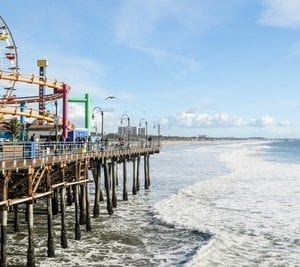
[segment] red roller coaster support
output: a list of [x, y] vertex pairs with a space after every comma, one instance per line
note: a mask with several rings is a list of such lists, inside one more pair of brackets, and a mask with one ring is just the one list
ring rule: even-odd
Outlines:
[[68, 94], [71, 88], [71, 87], [65, 84], [63, 84], [63, 134], [64, 140], [66, 140], [68, 136]]

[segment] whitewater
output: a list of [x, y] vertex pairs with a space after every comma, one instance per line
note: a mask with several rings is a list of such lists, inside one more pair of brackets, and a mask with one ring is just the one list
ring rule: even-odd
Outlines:
[[227, 174], [202, 181], [180, 190], [175, 194], [155, 204], [155, 215], [158, 220], [168, 225], [207, 233], [212, 236], [208, 243], [200, 247], [193, 257], [185, 264], [188, 266], [298, 266], [300, 262], [300, 165], [295, 163], [284, 163], [268, 160], [264, 155], [270, 147], [264, 142], [246, 142], [242, 143], [215, 146], [208, 148], [214, 150], [228, 170]]

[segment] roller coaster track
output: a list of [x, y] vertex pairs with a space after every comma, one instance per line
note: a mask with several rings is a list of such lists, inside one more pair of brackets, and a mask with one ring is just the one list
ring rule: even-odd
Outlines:
[[52, 101], [63, 97], [64, 90], [69, 90], [69, 87], [65, 84], [56, 80], [50, 80], [45, 77], [41, 76], [35, 75], [22, 74], [18, 72], [12, 72], [0, 70], [0, 80], [12, 81], [36, 85], [42, 85], [47, 87], [53, 89], [53, 93], [51, 94], [44, 95], [42, 100], [39, 96], [17, 97], [13, 96], [0, 98], [0, 115], [3, 114], [18, 115], [35, 118], [43, 120], [50, 122], [53, 122], [54, 118], [44, 115], [36, 114], [31, 111], [29, 112], [25, 112], [17, 111], [16, 108], [12, 109], [6, 106], [7, 105], [24, 103], [31, 103], [43, 101]]
[[[29, 103], [36, 103], [41, 101], [41, 99], [39, 97], [35, 96], [29, 96], [27, 97], [20, 97], [16, 98], [0, 99], [0, 106], [8, 105], [12, 104]], [[46, 95], [45, 94], [43, 98], [45, 102], [50, 101], [51, 101], [62, 98], [63, 95], [60, 93]]]
[[63, 82], [59, 82], [56, 80], [49, 80], [45, 77], [32, 74], [22, 74], [18, 72], [12, 72], [0, 70], [0, 79], [10, 81], [21, 82], [30, 84], [47, 86], [48, 87], [57, 90], [57, 92], [63, 92], [64, 84]]
[[54, 122], [55, 119], [54, 118], [47, 115], [41, 115], [37, 113], [34, 113], [32, 109], [31, 109], [27, 112], [18, 111], [17, 108], [10, 108], [8, 109], [0, 109], [0, 114], [4, 114], [15, 115], [23, 116], [27, 117], [34, 118], [41, 120], [43, 120], [49, 122]]

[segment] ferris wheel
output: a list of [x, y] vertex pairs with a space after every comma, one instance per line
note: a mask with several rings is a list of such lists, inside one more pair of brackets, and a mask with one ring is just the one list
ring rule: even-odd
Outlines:
[[[0, 17], [0, 71], [4, 71], [3, 72], [15, 74], [18, 70], [18, 60], [17, 49], [12, 35], [7, 25], [1, 16]], [[6, 82], [1, 82], [0, 86], [4, 88], [5, 92], [3, 96], [0, 96], [0, 99], [10, 99], [15, 97], [13, 93], [15, 89], [15, 81], [8, 81]]]

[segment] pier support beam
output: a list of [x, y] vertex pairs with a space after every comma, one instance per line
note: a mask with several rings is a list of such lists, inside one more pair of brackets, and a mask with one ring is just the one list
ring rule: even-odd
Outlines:
[[132, 194], [135, 195], [137, 194], [136, 179], [136, 157], [133, 156], [132, 159], [133, 166], [133, 170], [132, 174], [133, 174], [132, 190]]
[[99, 161], [95, 160], [94, 163], [92, 171], [93, 176], [95, 185], [95, 195], [94, 199], [93, 216], [94, 218], [98, 218], [100, 214], [100, 206], [99, 202], [100, 194], [100, 186], [99, 181], [100, 183], [101, 166]]
[[53, 191], [52, 204], [52, 215], [57, 215], [59, 210], [58, 197], [58, 193], [56, 189]]
[[5, 206], [3, 206], [1, 211], [1, 257], [0, 266], [2, 267], [6, 267], [7, 265], [7, 220], [8, 216], [7, 211], [7, 207]]
[[[52, 211], [53, 213], [52, 204], [52, 197], [53, 196], [49, 195], [47, 197], [47, 218], [48, 228], [47, 253], [48, 257], [54, 257], [55, 255], [53, 229], [53, 216]], [[47, 174], [47, 190], [48, 192], [51, 191], [51, 182], [50, 171], [48, 167], [47, 171], [46, 176]]]
[[[60, 191], [60, 198], [61, 218], [61, 247], [64, 248], [68, 248], [67, 235], [66, 222], [65, 218], [66, 214], [66, 188], [67, 187], [63, 186]], [[60, 170], [61, 180], [63, 182], [65, 182], [65, 171], [64, 166], [61, 166]]]
[[30, 201], [29, 205], [28, 203], [28, 241], [27, 260], [27, 266], [30, 267], [34, 267], [35, 265], [35, 253], [34, 248], [33, 229], [33, 201]]
[[[35, 265], [35, 255], [33, 233], [33, 201], [29, 201], [27, 204], [27, 209], [28, 215], [27, 213], [28, 227], [28, 241], [27, 260], [27, 266], [30, 267], [34, 267]], [[31, 168], [31, 166], [28, 170], [28, 196], [32, 196], [33, 194], [33, 181], [34, 169]]]
[[144, 187], [146, 190], [149, 189], [148, 179], [148, 175], [147, 160], [147, 156], [145, 153], [144, 158]]
[[69, 186], [67, 189], [67, 206], [72, 206], [73, 200], [72, 190], [72, 186]]
[[124, 158], [123, 165], [123, 200], [126, 201], [128, 200], [127, 182], [127, 160], [128, 159]]
[[99, 164], [99, 191], [100, 201], [104, 201], [104, 195], [101, 185], [101, 181], [102, 175], [101, 171], [102, 165], [102, 161], [100, 161]]
[[119, 181], [118, 174], [118, 164], [117, 161], [115, 165], [116, 165], [115, 169], [116, 167], [115, 174], [115, 183], [117, 187], [119, 184], [119, 183], [118, 179]]
[[[81, 239], [80, 222], [79, 224], [80, 219], [79, 210], [79, 186], [80, 185], [76, 184], [74, 186], [74, 192], [75, 210], [75, 240], [79, 240]], [[80, 168], [80, 162], [77, 162], [75, 166], [75, 173], [76, 181], [78, 182], [80, 179], [80, 172], [79, 174]]]
[[87, 231], [91, 231], [92, 230], [91, 221], [90, 215], [89, 200], [89, 189], [88, 184], [87, 182], [85, 189], [86, 187], [86, 229]]
[[112, 202], [113, 208], [116, 208], [117, 207], [117, 203], [116, 186], [116, 162], [113, 158], [111, 165], [112, 169]]
[[20, 230], [19, 214], [18, 209], [18, 205], [14, 205], [13, 207], [14, 211], [14, 230], [15, 232], [19, 232]]
[[[8, 214], [7, 207], [6, 205], [1, 207], [1, 258], [0, 263], [1, 267], [6, 267], [7, 265], [7, 228]], [[8, 183], [10, 176], [9, 172], [7, 172], [4, 174], [4, 178], [2, 188], [3, 192], [2, 193], [2, 200], [5, 201], [8, 199]]]
[[[87, 199], [86, 191], [87, 183], [83, 183], [80, 187], [80, 224], [82, 225], [86, 224], [87, 216], [87, 208], [86, 203], [87, 205], [86, 197]], [[84, 179], [87, 179], [88, 173], [88, 162], [89, 161], [85, 160], [84, 161], [83, 169], [81, 169], [81, 172], [83, 172], [83, 175]]]
[[[85, 185], [85, 196], [86, 204], [85, 202], [86, 208], [86, 229], [87, 231], [91, 231], [92, 230], [90, 216], [89, 198], [89, 186], [88, 182], [86, 182]], [[84, 176], [86, 180], [88, 179], [88, 171], [89, 163], [87, 159], [85, 162], [85, 165]]]
[[137, 193], [140, 189], [140, 159], [141, 159], [139, 155], [137, 158], [137, 163], [136, 178], [136, 187]]
[[150, 181], [150, 157], [148, 153], [147, 155], [147, 174], [148, 188], [149, 188], [151, 184]]
[[111, 198], [110, 189], [109, 176], [108, 165], [106, 161], [106, 158], [104, 161], [104, 171], [105, 185], [107, 201], [107, 210], [109, 214], [113, 214], [113, 210]]
[[80, 224], [82, 225], [86, 224], [86, 184], [81, 184], [80, 187]]

